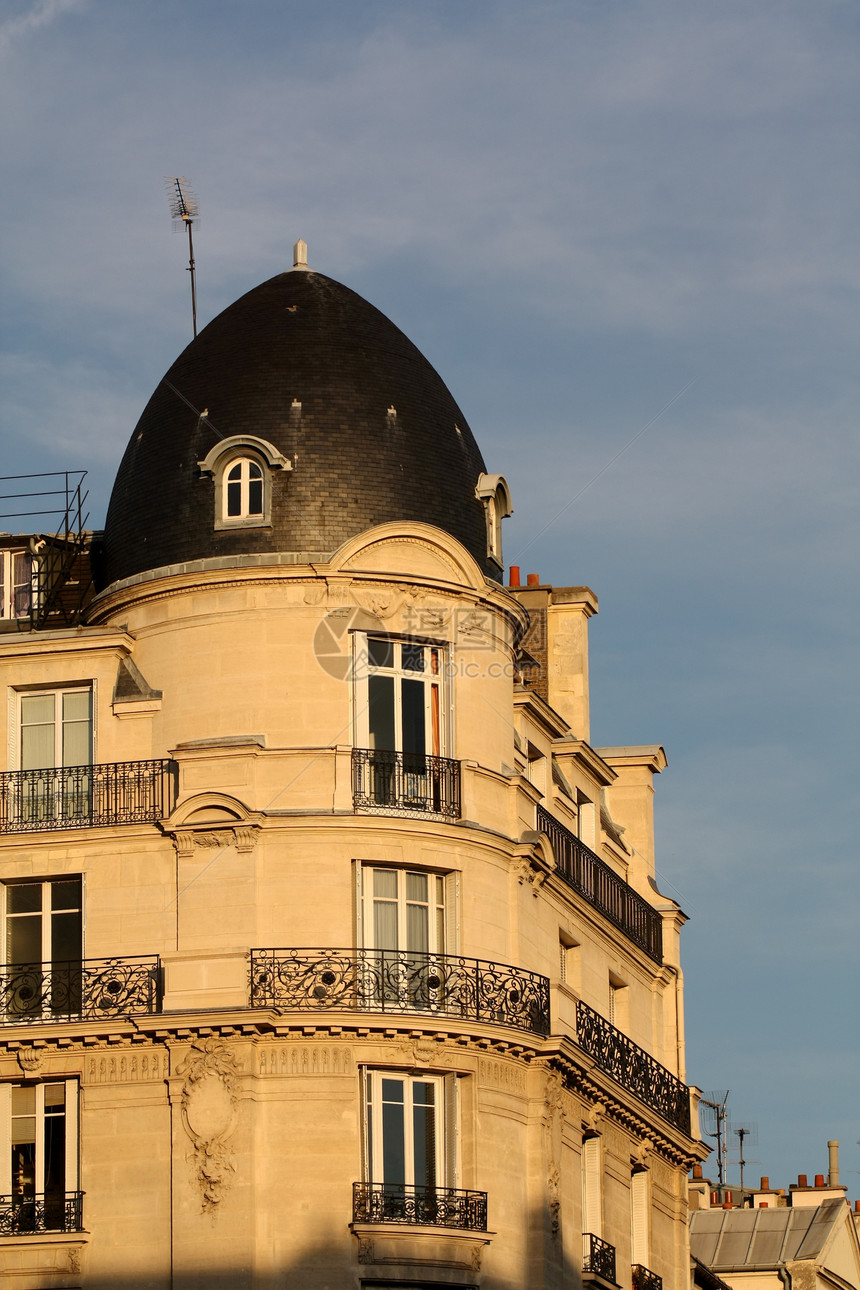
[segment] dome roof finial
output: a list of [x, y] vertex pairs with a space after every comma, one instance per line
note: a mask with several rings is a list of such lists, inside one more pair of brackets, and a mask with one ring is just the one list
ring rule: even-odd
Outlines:
[[307, 260], [307, 244], [301, 237], [294, 245], [293, 251], [294, 259], [293, 268], [298, 269], [307, 270], [309, 266]]

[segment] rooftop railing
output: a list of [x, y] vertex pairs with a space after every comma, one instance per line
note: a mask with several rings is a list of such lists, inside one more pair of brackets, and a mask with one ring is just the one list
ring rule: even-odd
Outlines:
[[451, 955], [367, 949], [318, 949], [292, 948], [251, 951], [251, 1006], [299, 1010], [347, 1009], [398, 1014], [424, 1013], [477, 1022], [490, 1022], [547, 1036], [550, 1029], [550, 999], [548, 978], [511, 966]]
[[596, 1065], [676, 1128], [689, 1135], [691, 1130], [689, 1089], [684, 1083], [581, 1000], [577, 1002], [577, 1044], [594, 1060]]
[[353, 796], [354, 810], [391, 813], [404, 817], [431, 817], [460, 818], [460, 762], [452, 759], [424, 754], [354, 748], [352, 754]]
[[476, 1191], [437, 1187], [367, 1183], [353, 1183], [353, 1222], [427, 1225], [476, 1231], [487, 1231], [487, 1193]]
[[176, 795], [176, 764], [169, 760], [149, 760], [0, 772], [0, 833], [35, 832], [64, 829], [155, 822], [170, 814]]
[[572, 888], [655, 961], [662, 963], [662, 922], [660, 914], [574, 834], [539, 805], [537, 811], [537, 828], [547, 835], [553, 848], [559, 876]]

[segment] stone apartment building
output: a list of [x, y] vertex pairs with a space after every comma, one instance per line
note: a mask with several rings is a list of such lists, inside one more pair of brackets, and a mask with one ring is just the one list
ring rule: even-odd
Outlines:
[[104, 532], [1, 537], [0, 642], [5, 769], [0, 776], [0, 894], [5, 930], [0, 1052], [0, 1283], [21, 1290], [227, 1290], [522, 1289], [687, 1290], [690, 1272], [686, 1173], [705, 1156], [684, 1065], [681, 911], [654, 883], [652, 779], [667, 764], [660, 746], [594, 748], [590, 736], [587, 632], [598, 602], [587, 586], [505, 585], [500, 529], [512, 503], [504, 476], [489, 473], [465, 419], [439, 376], [394, 324], [349, 289], [308, 268], [299, 242], [294, 267], [249, 292], [207, 326], [157, 385], [120, 464]]

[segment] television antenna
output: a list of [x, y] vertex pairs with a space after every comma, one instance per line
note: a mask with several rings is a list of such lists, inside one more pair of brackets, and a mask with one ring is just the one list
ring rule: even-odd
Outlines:
[[165, 184], [175, 229], [180, 227], [180, 221], [187, 228], [189, 247], [189, 270], [191, 277], [192, 319], [194, 339], [197, 335], [196, 273], [193, 246], [193, 222], [199, 218], [199, 210], [197, 201], [185, 177], [166, 177]]
[[749, 1138], [749, 1145], [756, 1146], [758, 1142], [758, 1125], [752, 1122], [744, 1124], [738, 1123], [731, 1123], [731, 1133], [738, 1138], [739, 1165], [740, 1173], [740, 1186], [742, 1193], [744, 1189], [744, 1167], [748, 1162], [744, 1156], [744, 1139]]
[[727, 1105], [729, 1090], [723, 1091], [711, 1091], [699, 1101], [701, 1127], [703, 1134], [716, 1139], [718, 1179], [719, 1187], [723, 1186], [727, 1151]]

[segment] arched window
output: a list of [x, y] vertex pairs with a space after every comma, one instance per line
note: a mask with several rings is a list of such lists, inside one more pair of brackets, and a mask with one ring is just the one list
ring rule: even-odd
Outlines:
[[226, 466], [224, 484], [222, 488], [223, 516], [225, 520], [240, 520], [264, 516], [264, 471], [258, 462], [248, 457], [241, 457]]
[[273, 476], [276, 472], [292, 470], [292, 463], [269, 442], [255, 436], [245, 435], [222, 440], [211, 449], [206, 458], [198, 462], [201, 479], [210, 478], [214, 481], [214, 529], [221, 530], [243, 527], [263, 527], [271, 524], [272, 510]]
[[484, 503], [487, 537], [487, 555], [501, 570], [503, 566], [501, 521], [513, 513], [509, 487], [502, 475], [489, 475], [482, 473], [479, 477], [476, 487], [476, 496]]

